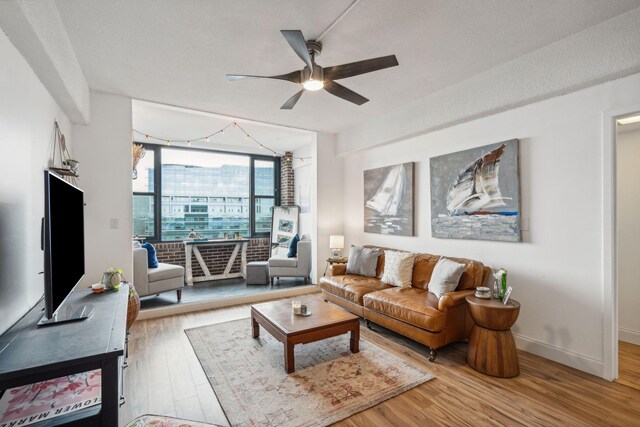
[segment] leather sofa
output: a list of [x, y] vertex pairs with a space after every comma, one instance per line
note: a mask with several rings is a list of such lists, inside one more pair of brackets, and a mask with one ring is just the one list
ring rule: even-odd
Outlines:
[[429, 360], [433, 362], [436, 358], [437, 349], [449, 343], [468, 339], [474, 323], [467, 310], [465, 297], [474, 294], [477, 286], [487, 286], [492, 269], [475, 260], [447, 257], [452, 260], [466, 264], [466, 268], [455, 291], [443, 294], [439, 299], [427, 290], [431, 275], [440, 256], [422, 253], [416, 255], [413, 267], [412, 286], [403, 288], [389, 285], [381, 281], [384, 265], [384, 248], [380, 248], [382, 253], [379, 257], [377, 266], [376, 277], [367, 277], [358, 275], [346, 274], [346, 264], [336, 264], [331, 266], [332, 275], [320, 278], [320, 287], [325, 301], [330, 301], [364, 318], [369, 328], [371, 322], [378, 324], [423, 344], [429, 348]]

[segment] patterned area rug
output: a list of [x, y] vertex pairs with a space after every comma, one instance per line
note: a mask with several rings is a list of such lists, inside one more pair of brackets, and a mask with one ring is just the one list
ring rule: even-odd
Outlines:
[[165, 416], [151, 415], [144, 415], [137, 418], [126, 425], [126, 427], [220, 427], [217, 425], [192, 421]]
[[261, 328], [259, 339], [252, 339], [250, 318], [236, 321], [185, 330], [215, 393], [231, 425], [244, 427], [253, 426], [325, 426], [343, 419], [386, 400], [433, 378], [431, 374], [407, 362], [361, 337], [359, 353], [353, 354], [349, 351], [349, 334], [295, 347], [295, 373], [287, 374], [284, 370], [284, 356], [283, 345]]

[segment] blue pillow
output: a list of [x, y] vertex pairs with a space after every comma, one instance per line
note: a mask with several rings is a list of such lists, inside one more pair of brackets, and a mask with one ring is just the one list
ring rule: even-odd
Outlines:
[[153, 245], [147, 242], [141, 246], [147, 250], [148, 260], [148, 268], [157, 268], [158, 266], [158, 262], [156, 254], [156, 250]]
[[300, 238], [297, 234], [291, 239], [287, 256], [290, 258], [293, 258], [297, 256], [297, 246], [300, 239]]

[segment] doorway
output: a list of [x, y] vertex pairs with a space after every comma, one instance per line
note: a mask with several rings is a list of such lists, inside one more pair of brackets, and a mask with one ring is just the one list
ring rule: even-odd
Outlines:
[[640, 235], [640, 166], [640, 112], [616, 118], [615, 123], [615, 245], [615, 271], [617, 294], [617, 348], [618, 376], [616, 382], [640, 390], [640, 317], [637, 312], [640, 305]]

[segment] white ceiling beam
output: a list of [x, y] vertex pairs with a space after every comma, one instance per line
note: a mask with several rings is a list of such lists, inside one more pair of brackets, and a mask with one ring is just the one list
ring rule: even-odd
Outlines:
[[0, 26], [31, 67], [42, 83], [71, 121], [77, 124], [88, 124], [90, 117], [90, 91], [88, 83], [83, 73], [54, 0], [31, 1], [19, 0], [0, 1]]
[[369, 121], [340, 132], [337, 136], [337, 154], [342, 155], [398, 141], [490, 115], [636, 73], [640, 70], [640, 7], [630, 11], [489, 70]]

